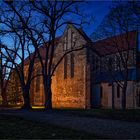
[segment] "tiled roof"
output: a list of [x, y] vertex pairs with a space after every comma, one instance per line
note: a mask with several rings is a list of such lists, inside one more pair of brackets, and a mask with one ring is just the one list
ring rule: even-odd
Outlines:
[[[87, 42], [88, 43], [93, 47], [91, 47], [98, 55], [102, 56], [115, 53], [119, 51], [123, 51], [129, 49], [127, 48], [132, 49], [136, 47], [137, 32], [135, 31], [131, 31], [127, 33], [108, 38], [101, 40], [100, 40], [96, 42], [92, 42], [91, 40], [81, 28], [79, 29], [74, 26], [76, 30], [80, 33]], [[43, 59], [45, 59], [46, 49], [45, 50], [45, 45], [39, 48], [40, 53]], [[55, 39], [56, 47], [61, 38], [61, 36]], [[24, 62], [25, 64], [25, 65], [29, 63], [29, 57], [27, 57]], [[35, 62], [40, 61], [38, 60], [40, 59], [36, 58]], [[31, 55], [31, 59], [33, 56], [33, 52]], [[47, 41], [46, 43], [48, 43]]]
[[130, 32], [119, 35], [117, 35], [113, 37], [108, 38], [101, 40], [92, 43], [92, 46], [94, 49], [95, 50], [102, 56], [118, 52], [118, 51], [122, 51], [135, 48], [136, 46], [137, 32], [135, 31], [130, 31]]

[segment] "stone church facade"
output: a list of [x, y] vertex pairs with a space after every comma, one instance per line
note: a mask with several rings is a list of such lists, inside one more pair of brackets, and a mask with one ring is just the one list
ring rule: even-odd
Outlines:
[[[113, 37], [95, 42], [92, 42], [88, 36], [84, 33], [82, 29], [78, 29], [72, 25], [67, 25], [67, 26], [62, 36], [57, 39], [57, 45], [55, 51], [54, 63], [58, 61], [59, 58], [63, 56], [63, 54], [72, 49], [84, 48], [78, 51], [73, 51], [67, 54], [58, 66], [52, 78], [52, 104], [53, 108], [80, 108], [85, 109], [97, 107], [110, 108], [112, 107], [112, 100], [116, 108], [121, 108], [121, 97], [122, 91], [120, 87], [118, 87], [116, 80], [123, 82], [122, 78], [117, 79], [113, 81], [112, 79], [105, 70], [107, 66], [106, 67], [106, 62], [108, 62], [109, 58], [113, 58], [114, 67], [117, 67], [117, 62], [115, 59], [115, 55], [117, 54], [117, 50], [108, 47], [111, 47], [106, 45], [106, 40], [112, 41]], [[138, 70], [138, 59], [136, 58], [138, 54], [138, 48], [137, 50], [138, 45], [137, 40], [137, 32], [130, 32], [129, 35], [131, 40], [131, 44], [132, 48], [130, 52], [129, 62], [130, 62], [129, 68], [130, 70], [130, 75], [128, 79], [127, 94], [127, 99], [126, 103], [128, 108], [136, 108], [140, 107], [140, 84], [138, 81], [139, 77]], [[31, 101], [32, 105], [39, 106], [44, 105], [43, 81], [41, 77], [37, 77], [32, 81], [31, 88]], [[34, 73], [38, 73], [40, 70], [40, 64], [36, 62], [34, 70], [35, 69]], [[28, 63], [26, 63], [26, 67], [28, 70]], [[126, 43], [119, 45], [121, 47]], [[123, 51], [126, 52], [125, 48]], [[117, 78], [120, 76], [118, 74]], [[25, 74], [26, 76], [26, 69]]]

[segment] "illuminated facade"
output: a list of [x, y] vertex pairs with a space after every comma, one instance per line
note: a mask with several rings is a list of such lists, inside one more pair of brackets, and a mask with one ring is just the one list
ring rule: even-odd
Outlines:
[[[78, 29], [72, 25], [67, 25], [66, 29], [61, 37], [59, 37], [57, 45], [55, 51], [55, 57], [53, 63], [56, 64], [58, 60], [62, 57], [64, 53], [70, 50], [85, 47], [78, 51], [73, 51], [65, 56], [64, 58], [58, 66], [52, 78], [52, 102], [53, 108], [82, 108], [86, 109], [87, 108], [97, 107], [112, 108], [112, 103], [113, 101], [116, 108], [121, 108], [121, 100], [122, 90], [117, 86], [116, 80], [123, 82], [123, 78], [119, 76], [119, 71], [114, 81], [110, 74], [106, 70], [107, 64], [105, 63], [109, 61], [111, 57], [114, 63], [112, 68], [117, 72], [117, 62], [116, 58], [117, 50], [110, 48], [110, 46], [105, 45], [105, 42], [113, 39], [114, 37], [103, 40], [95, 42], [92, 42], [83, 31], [82, 29]], [[140, 84], [138, 81], [139, 77], [138, 76], [138, 63], [136, 58], [138, 53], [137, 46], [138, 48], [137, 39], [137, 32], [130, 32], [129, 34], [131, 39], [131, 43], [132, 48], [130, 52], [129, 61], [130, 65], [129, 66], [129, 71], [127, 91], [127, 99], [126, 103], [128, 108], [136, 108], [140, 106]], [[32, 81], [30, 90], [31, 96], [31, 101], [32, 105], [43, 105], [44, 103], [43, 82], [42, 77], [37, 77]], [[40, 64], [36, 62], [35, 67], [34, 73], [39, 73], [41, 70]], [[26, 61], [26, 67], [28, 70], [28, 64]], [[126, 44], [120, 44], [119, 47], [124, 45]], [[125, 48], [123, 51], [126, 52]], [[26, 69], [25, 74], [26, 76]]]

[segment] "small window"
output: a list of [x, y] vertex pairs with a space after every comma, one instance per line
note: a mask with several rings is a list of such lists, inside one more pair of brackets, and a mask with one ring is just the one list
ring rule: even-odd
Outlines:
[[120, 87], [121, 86], [117, 85], [117, 98], [120, 98]]
[[68, 78], [67, 77], [67, 56], [65, 56], [64, 59], [64, 79]]

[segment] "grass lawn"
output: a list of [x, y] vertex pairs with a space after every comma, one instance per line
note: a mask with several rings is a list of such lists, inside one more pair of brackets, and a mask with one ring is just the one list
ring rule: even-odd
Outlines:
[[78, 109], [76, 110], [68, 109], [70, 110], [64, 109], [66, 110], [55, 110], [58, 112], [70, 113], [70, 114], [82, 117], [94, 117], [98, 118], [111, 119], [118, 120], [129, 121], [140, 122], [140, 109], [135, 110], [131, 109], [124, 110], [120, 110], [104, 109], [96, 109], [82, 110]]
[[27, 139], [25, 138], [32, 139], [90, 139], [99, 138], [93, 134], [89, 134], [84, 132], [75, 131], [70, 129], [62, 128], [57, 126], [51, 125], [40, 124], [35, 122], [28, 121], [17, 117], [16, 118], [11, 116], [3, 115], [1, 115], [0, 118], [0, 139]]

